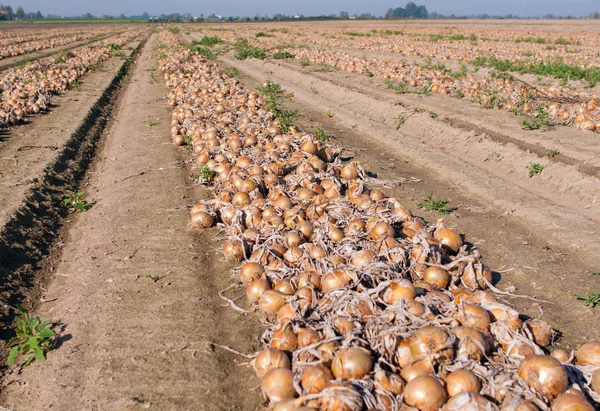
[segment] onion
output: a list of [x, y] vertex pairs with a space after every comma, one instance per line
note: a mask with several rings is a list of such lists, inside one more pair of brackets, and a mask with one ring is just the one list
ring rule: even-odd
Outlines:
[[330, 226], [329, 228], [329, 232], [328, 236], [330, 240], [334, 242], [338, 242], [342, 240], [344, 237], [344, 231], [336, 227]]
[[285, 295], [294, 295], [296, 291], [294, 286], [291, 281], [287, 279], [283, 279], [274, 284], [273, 289]]
[[403, 379], [398, 375], [380, 369], [375, 372], [375, 385], [377, 389], [382, 389], [390, 392], [396, 395], [400, 395], [403, 393], [405, 384]]
[[593, 365], [595, 366], [600, 365], [600, 341], [594, 341], [583, 344], [576, 352], [576, 359], [578, 365]]
[[248, 286], [246, 292], [248, 297], [250, 301], [254, 302], [258, 301], [264, 292], [271, 289], [270, 285], [266, 277], [264, 276], [251, 282]]
[[375, 224], [372, 229], [370, 235], [373, 240], [379, 240], [388, 237], [395, 237], [395, 231], [391, 224], [384, 222], [380, 222]]
[[451, 229], [447, 229], [445, 223], [444, 219], [439, 219], [437, 223], [437, 228], [433, 236], [440, 241], [443, 245], [452, 251], [456, 252], [463, 244], [462, 238], [456, 231]]
[[595, 393], [600, 394], [600, 368], [592, 373], [591, 386], [592, 389]]
[[447, 397], [446, 393], [442, 385], [435, 377], [429, 376], [420, 376], [407, 383], [404, 392], [404, 400], [408, 405], [416, 408], [422, 411], [437, 411], [446, 403]]
[[415, 359], [420, 359], [435, 354], [442, 360], [445, 359], [452, 359], [454, 355], [453, 348], [448, 346], [448, 343], [451, 337], [443, 330], [433, 326], [425, 326], [416, 331], [410, 339], [410, 351]]
[[353, 180], [357, 179], [358, 175], [358, 171], [356, 167], [356, 163], [355, 162], [351, 162], [341, 168], [340, 175], [346, 180]]
[[276, 368], [268, 371], [264, 377], [261, 385], [262, 391], [267, 398], [272, 402], [278, 402], [287, 399], [294, 398], [297, 394], [295, 390], [293, 382], [294, 374], [289, 368]]
[[270, 370], [276, 368], [292, 368], [288, 356], [282, 351], [274, 348], [264, 347], [255, 358], [250, 361], [250, 364], [253, 368], [258, 376], [262, 377]]
[[291, 321], [295, 318], [296, 314], [294, 307], [291, 303], [288, 303], [283, 305], [277, 313], [277, 319], [279, 324], [283, 324], [287, 321]]
[[271, 341], [271, 347], [284, 351], [294, 351], [297, 347], [297, 335], [294, 333], [293, 328], [290, 322], [287, 322], [282, 325], [279, 330], [275, 332]]
[[202, 211], [191, 214], [191, 226], [198, 228], [208, 228], [213, 226], [214, 222], [212, 217], [209, 213]]
[[457, 357], [461, 357], [465, 356], [476, 361], [482, 360], [487, 349], [488, 345], [482, 333], [473, 328], [467, 327], [455, 327], [449, 331], [457, 337], [458, 350], [457, 348]]
[[549, 356], [543, 355], [532, 355], [521, 362], [518, 369], [519, 376], [525, 380], [530, 386], [549, 400], [552, 400], [564, 392], [568, 387], [568, 375], [563, 365], [557, 360]]
[[[275, 290], [267, 289], [261, 294], [258, 302], [261, 309], [268, 315], [273, 315], [277, 313], [283, 306], [286, 302], [285, 295], [280, 292]], [[255, 283], [253, 282], [251, 285]]]
[[423, 274], [423, 281], [424, 281], [441, 289], [445, 289], [450, 281], [450, 276], [447, 270], [440, 267], [431, 266], [427, 268]]
[[477, 376], [472, 372], [465, 369], [461, 369], [451, 373], [445, 378], [447, 392], [451, 398], [462, 393], [469, 392], [473, 392], [478, 393], [481, 389], [481, 383]]
[[562, 363], [568, 362], [571, 356], [569, 352], [567, 350], [560, 348], [556, 348], [549, 354], [554, 358], [555, 358], [561, 362], [564, 362]]
[[489, 330], [490, 325], [491, 321], [489, 313], [485, 309], [478, 305], [468, 304], [462, 304], [459, 308], [459, 313], [457, 318], [461, 324], [461, 325], [474, 328], [481, 331], [485, 331]]
[[420, 376], [433, 374], [434, 372], [433, 364], [429, 358], [423, 358], [425, 359], [418, 360], [402, 368], [401, 377], [408, 382]]
[[353, 321], [349, 318], [345, 316], [337, 316], [333, 321], [333, 325], [336, 330], [341, 334], [344, 335], [348, 335], [355, 327], [355, 325]]
[[372, 263], [376, 256], [376, 253], [371, 250], [362, 250], [356, 252], [351, 255], [351, 264], [356, 267], [360, 268]]
[[303, 389], [310, 394], [315, 394], [321, 392], [326, 386], [329, 381], [333, 380], [333, 376], [330, 370], [322, 365], [306, 367], [303, 372], [301, 380], [301, 384]]
[[312, 286], [318, 289], [321, 287], [321, 278], [316, 272], [312, 271], [307, 271], [299, 275], [297, 280], [297, 284], [298, 288], [308, 287]]
[[393, 304], [403, 299], [408, 300], [413, 300], [416, 296], [416, 292], [415, 288], [410, 280], [404, 279], [391, 281], [384, 293], [383, 300], [388, 304]]
[[297, 336], [298, 346], [301, 348], [307, 347], [320, 341], [321, 339], [318, 332], [311, 328], [298, 327], [297, 332]]
[[552, 403], [552, 411], [594, 411], [595, 409], [585, 398], [582, 394], [565, 393], [558, 396]]
[[554, 332], [550, 326], [545, 322], [541, 320], [537, 319], [532, 319], [525, 322], [525, 324], [531, 332], [533, 336], [533, 341], [537, 344], [543, 347], [548, 346], [552, 341]]
[[361, 347], [352, 347], [342, 350], [336, 355], [333, 361], [332, 366], [333, 375], [337, 378], [352, 379], [359, 379], [371, 372], [373, 364], [372, 360], [372, 356], [369, 350]]
[[452, 398], [451, 397], [444, 407], [444, 411], [479, 411], [477, 410], [485, 411], [493, 409], [489, 401], [483, 396], [475, 392], [464, 392]]
[[469, 262], [466, 266], [464, 270], [463, 274], [461, 278], [462, 283], [467, 287], [474, 290], [479, 288], [483, 289], [487, 288], [487, 283], [491, 283], [492, 279], [492, 274], [488, 267], [483, 266], [483, 264], [473, 264]]
[[241, 267], [239, 275], [241, 280], [243, 284], [248, 284], [257, 279], [264, 273], [264, 269], [262, 265], [254, 262], [247, 262]]
[[328, 274], [321, 279], [321, 288], [323, 293], [327, 293], [332, 290], [345, 288], [349, 284], [351, 277], [346, 271], [335, 270], [334, 272]]
[[316, 245], [309, 249], [309, 257], [310, 257], [317, 260], [327, 257], [327, 255], [323, 248], [320, 246]]
[[243, 240], [231, 239], [226, 239], [224, 246], [224, 252], [226, 257], [231, 260], [240, 260], [244, 257], [245, 253], [245, 245]]
[[248, 194], [244, 192], [238, 192], [236, 193], [235, 193], [231, 201], [232, 204], [237, 207], [243, 207], [249, 204], [250, 202], [250, 198]]
[[320, 399], [314, 406], [323, 411], [359, 411], [363, 410], [362, 396], [349, 382], [341, 381], [331, 381], [321, 393], [319, 393]]

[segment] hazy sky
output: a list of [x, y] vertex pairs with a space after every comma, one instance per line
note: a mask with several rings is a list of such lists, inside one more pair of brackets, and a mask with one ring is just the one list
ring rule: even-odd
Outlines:
[[[368, 1], [346, 0], [298, 0], [294, 1], [266, 0], [245, 1], [241, 0], [196, 1], [191, 0], [3, 0], [3, 4], [10, 4], [15, 10], [20, 4], [27, 12], [40, 10], [43, 14], [78, 15], [88, 12], [98, 16], [103, 14], [114, 15], [124, 14], [129, 15], [140, 14], [145, 11], [152, 15], [167, 14], [176, 12], [208, 15], [214, 13], [228, 16], [232, 15], [249, 16], [279, 13], [313, 15], [337, 13], [342, 10], [347, 11], [351, 14], [369, 12], [376, 15], [382, 15], [390, 7], [404, 7], [407, 0], [372, 0]], [[596, 10], [600, 11], [600, 0], [478, 0], [414, 0], [418, 5], [424, 4], [430, 12], [435, 11], [442, 14], [497, 14], [502, 15], [510, 13], [526, 16], [537, 16], [549, 14], [560, 15], [585, 16]]]

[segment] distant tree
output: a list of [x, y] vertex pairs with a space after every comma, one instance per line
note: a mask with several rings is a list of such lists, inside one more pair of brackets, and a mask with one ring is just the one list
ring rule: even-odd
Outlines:
[[20, 6], [18, 6], [16, 10], [16, 17], [20, 19], [23, 19], [25, 17], [25, 13], [24, 9]]
[[42, 19], [44, 18], [41, 12], [40, 13], [39, 9], [35, 15], [35, 19]]
[[341, 19], [349, 19], [349, 13], [346, 11], [340, 11], [339, 15]]
[[406, 4], [405, 8], [399, 7], [394, 9], [390, 8], [386, 11], [384, 18], [389, 19], [396, 19], [413, 18], [424, 19], [429, 18], [429, 14], [426, 7], [424, 5], [418, 6], [413, 2], [411, 1]]
[[405, 10], [407, 17], [416, 17], [417, 15], [417, 11], [418, 7], [417, 6], [414, 2], [411, 1], [406, 4]]
[[12, 19], [14, 17], [14, 13], [11, 6], [9, 5], [5, 7], [4, 10], [6, 10], [7, 14], [9, 19]]
[[84, 13], [86, 14], [82, 14], [80, 18], [83, 19], [89, 20], [94, 18], [94, 16], [90, 13]]
[[357, 19], [362, 20], [371, 20], [375, 18], [371, 13], [363, 13], [361, 14], [356, 16]]
[[589, 18], [594, 19], [600, 19], [600, 13], [597, 11], [595, 11], [590, 14]]

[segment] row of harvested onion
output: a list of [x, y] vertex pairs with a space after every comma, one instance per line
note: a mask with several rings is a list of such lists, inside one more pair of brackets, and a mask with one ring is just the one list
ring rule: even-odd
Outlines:
[[[45, 33], [41, 39], [39, 35], [30, 37], [12, 38], [4, 42], [0, 41], [0, 59], [9, 57], [13, 57], [41, 50], [54, 48], [67, 45], [79, 41], [91, 39], [103, 33], [107, 33], [105, 28], [101, 30], [95, 29], [74, 33], [70, 35], [55, 31]], [[111, 28], [111, 32], [115, 30]], [[18, 41], [21, 39], [25, 41]]]
[[9, 72], [0, 79], [0, 92], [2, 96], [0, 103], [0, 127], [5, 127], [22, 122], [26, 117], [48, 110], [53, 95], [63, 92], [69, 88], [91, 69], [100, 63], [110, 58], [112, 49], [109, 44], [123, 46], [139, 35], [140, 31], [136, 30], [103, 40], [94, 45], [73, 50], [71, 57], [63, 61], [53, 57], [39, 60], [14, 69]]
[[[249, 301], [268, 316], [268, 327], [262, 336], [265, 346], [250, 363], [262, 381], [262, 390], [274, 410], [351, 410], [374, 409], [464, 410], [489, 409], [533, 410], [593, 410], [592, 402], [600, 400], [600, 342], [586, 343], [573, 354], [559, 348], [547, 355], [543, 347], [550, 346], [555, 332], [542, 320], [526, 319], [490, 292], [492, 273], [480, 260], [478, 251], [464, 244], [461, 236], [441, 219], [432, 227], [377, 188], [366, 188], [368, 178], [358, 162], [341, 162], [339, 147], [326, 145], [293, 126], [286, 129], [264, 106], [260, 94], [246, 90], [237, 79], [224, 75], [215, 64], [180, 46], [175, 35], [165, 31], [159, 35], [167, 51], [158, 64], [170, 89], [167, 102], [172, 109], [172, 138], [175, 145], [191, 144], [195, 163], [207, 182], [214, 171], [214, 200], [197, 203], [191, 210], [191, 225], [198, 228], [221, 227], [227, 234], [223, 250], [226, 258], [244, 262], [236, 272], [237, 284], [245, 289]], [[219, 294], [235, 309], [247, 312], [223, 293]]]
[[[600, 132], [600, 107], [597, 103], [597, 97], [588, 93], [564, 88], [559, 85], [536, 88], [510, 78], [496, 78], [474, 74], [456, 75], [446, 70], [427, 68], [423, 65], [379, 59], [370, 59], [347, 52], [330, 50], [326, 48], [304, 47], [289, 47], [285, 50], [295, 55], [297, 60], [307, 60], [315, 64], [322, 64], [356, 73], [367, 73], [397, 83], [403, 84], [413, 91], [420, 90], [429, 93], [449, 96], [476, 102], [486, 108], [494, 108], [521, 113], [527, 116], [539, 116], [539, 111], [543, 110], [550, 118], [552, 124], [572, 126], [577, 129]], [[266, 40], [262, 38], [248, 38], [251, 45], [280, 49], [272, 39]], [[229, 40], [235, 38], [236, 33], [218, 34]], [[313, 41], [319, 44], [318, 40], [312, 38]]]
[[[511, 78], [493, 79], [486, 77], [478, 79], [472, 74], [462, 77], [454, 77], [450, 72], [434, 69], [426, 69], [421, 65], [392, 62], [388, 60], [366, 59], [353, 56], [347, 53], [303, 48], [290, 48], [288, 51], [296, 55], [296, 59], [308, 60], [317, 64], [325, 64], [347, 71], [358, 73], [368, 73], [384, 79], [402, 83], [412, 88], [426, 89], [430, 93], [462, 98], [477, 102], [486, 108], [493, 108], [519, 112], [528, 115], [538, 115], [539, 110], [545, 111], [549, 116], [553, 124], [570, 125], [577, 129], [600, 132], [600, 107], [597, 103], [597, 97], [567, 90], [558, 85], [536, 89]], [[580, 104], [569, 101], [582, 101]]]

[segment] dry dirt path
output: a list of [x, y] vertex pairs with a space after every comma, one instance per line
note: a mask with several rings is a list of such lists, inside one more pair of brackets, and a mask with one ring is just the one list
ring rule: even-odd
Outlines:
[[[182, 205], [210, 195], [207, 190], [189, 187], [188, 172], [180, 166], [184, 153], [173, 148], [169, 138], [170, 116], [165, 100], [167, 90], [162, 82], [153, 81], [151, 75], [156, 63], [154, 55], [157, 37], [154, 33], [141, 51], [129, 84], [117, 106], [100, 154], [104, 160], [96, 164], [83, 189], [96, 204], [87, 212], [74, 216], [62, 236], [62, 245], [53, 255], [51, 280], [35, 313], [43, 318], [61, 322], [60, 347], [49, 353], [47, 362], [32, 364], [20, 373], [14, 371], [6, 376], [0, 398], [0, 405], [16, 411], [50, 409], [68, 410], [173, 409], [187, 410], [256, 409], [261, 401], [256, 392], [247, 392], [258, 384], [247, 367], [239, 366], [240, 358], [206, 343], [211, 341], [248, 351], [259, 335], [256, 317], [243, 317], [223, 304], [216, 292], [230, 284], [230, 265], [221, 261], [221, 254], [214, 251], [217, 232], [197, 233], [187, 228], [188, 212]], [[159, 122], [153, 126], [143, 122], [149, 119]]]

